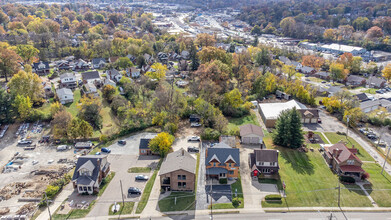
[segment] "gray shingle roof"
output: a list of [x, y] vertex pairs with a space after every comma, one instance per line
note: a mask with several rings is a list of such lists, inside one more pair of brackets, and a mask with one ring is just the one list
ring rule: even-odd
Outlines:
[[258, 150], [254, 150], [256, 161], [263, 162], [278, 162], [278, 152], [277, 150], [267, 149], [262, 149]]
[[195, 174], [196, 170], [196, 161], [187, 151], [182, 148], [179, 150], [171, 153], [167, 155], [166, 159], [163, 162], [160, 169], [159, 175], [161, 175], [169, 173], [178, 170], [184, 170], [191, 173]]
[[239, 150], [238, 148], [234, 148], [218, 147], [219, 146], [217, 145], [222, 144], [227, 145], [223, 143], [219, 143], [219, 144], [212, 147], [208, 148], [207, 157], [205, 161], [205, 164], [208, 165], [214, 155], [216, 155], [217, 159], [223, 163], [228, 159], [230, 154], [236, 163], [235, 166], [240, 166], [240, 161]]
[[261, 127], [251, 124], [247, 124], [240, 127], [240, 136], [245, 136], [251, 134], [255, 134], [260, 136], [263, 137], [264, 135]]
[[[79, 172], [77, 172], [79, 169], [89, 161], [93, 164], [94, 168], [91, 176], [88, 176], [89, 179], [94, 181], [96, 182], [98, 181], [99, 173], [100, 170], [99, 170], [101, 163], [102, 159], [107, 157], [107, 155], [90, 155], [86, 156], [82, 156], [78, 158], [75, 169], [76, 173], [75, 171], [72, 178], [73, 181], [79, 181], [83, 182], [83, 183], [87, 182], [87, 179], [83, 178], [86, 176], [81, 177], [80, 175], [80, 181], [79, 179]], [[110, 166], [109, 165], [108, 161], [105, 165], [105, 167], [108, 166]], [[89, 185], [87, 184], [82, 184], [85, 185]]]
[[75, 77], [75, 74], [71, 72], [66, 72], [68, 73], [65, 73], [61, 75], [60, 74], [60, 79], [68, 78], [71, 77]]
[[85, 72], [81, 74], [83, 79], [83, 80], [98, 79], [100, 78], [99, 72], [97, 71], [91, 71], [89, 72]]
[[73, 96], [73, 94], [72, 90], [71, 90], [67, 88], [60, 88], [62, 89], [57, 89], [57, 94], [59, 97], [67, 95], [69, 96]]
[[219, 175], [221, 173], [227, 173], [228, 171], [226, 169], [217, 167], [214, 167], [207, 169], [207, 174], [210, 175]]

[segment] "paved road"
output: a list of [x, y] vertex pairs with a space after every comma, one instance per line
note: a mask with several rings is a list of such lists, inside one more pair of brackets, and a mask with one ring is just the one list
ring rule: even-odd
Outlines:
[[200, 153], [200, 163], [198, 176], [198, 180], [196, 195], [196, 209], [199, 210], [207, 209], [208, 203], [207, 199], [207, 195], [205, 189], [206, 178], [205, 173], [205, 150], [206, 146], [205, 144], [201, 144]]

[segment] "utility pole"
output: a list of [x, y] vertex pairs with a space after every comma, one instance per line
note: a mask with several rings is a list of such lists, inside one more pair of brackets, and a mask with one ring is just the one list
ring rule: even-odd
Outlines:
[[339, 182], [338, 189], [338, 207], [340, 207], [340, 192], [341, 186], [340, 188], [340, 184]]
[[50, 219], [51, 220], [52, 220], [52, 218], [50, 210], [48, 201], [47, 196], [46, 190], [45, 192], [45, 198], [47, 206]]
[[347, 115], [347, 122], [346, 126], [347, 126], [346, 134], [346, 138], [348, 138], [348, 134], [349, 124], [349, 117], [351, 116]]
[[121, 192], [122, 200], [123, 204], [122, 205], [124, 209], [124, 197], [122, 184], [122, 180], [120, 180], [120, 184]]
[[382, 169], [381, 174], [383, 174], [383, 173], [387, 159], [390, 151], [391, 146], [389, 146], [386, 156]]

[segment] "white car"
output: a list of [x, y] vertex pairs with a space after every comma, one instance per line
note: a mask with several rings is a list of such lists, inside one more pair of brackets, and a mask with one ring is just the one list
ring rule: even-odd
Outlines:
[[200, 137], [196, 136], [193, 136], [189, 138], [188, 141], [200, 141]]
[[191, 127], [200, 127], [202, 125], [199, 123], [191, 123]]

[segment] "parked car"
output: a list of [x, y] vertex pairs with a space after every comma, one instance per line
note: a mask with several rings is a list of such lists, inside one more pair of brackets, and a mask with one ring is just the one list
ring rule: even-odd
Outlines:
[[327, 82], [325, 81], [320, 82], [323, 83], [323, 84]]
[[149, 177], [145, 175], [137, 175], [135, 178], [135, 180], [139, 180], [146, 181], [150, 178]]
[[373, 134], [368, 134], [367, 137], [372, 140], [376, 140], [377, 138], [377, 136]]
[[61, 145], [57, 147], [57, 151], [64, 151], [68, 149], [67, 145]]
[[317, 122], [319, 123], [323, 123], [322, 122], [321, 118], [318, 118]]
[[193, 136], [189, 138], [188, 141], [200, 141], [200, 137], [196, 136]]
[[111, 150], [107, 148], [103, 148], [102, 147], [101, 152], [106, 153], [111, 153]]
[[119, 140], [118, 143], [120, 145], [126, 145], [126, 141], [124, 140]]
[[18, 141], [18, 145], [28, 145], [32, 144], [32, 141], [28, 140], [25, 140], [23, 139]]
[[96, 152], [95, 155], [101, 155], [101, 152]]
[[385, 93], [381, 90], [376, 90], [376, 93], [380, 94], [384, 94]]
[[196, 147], [188, 147], [187, 150], [189, 152], [193, 152], [198, 153], [199, 151], [200, 150]]
[[136, 194], [140, 195], [141, 194], [141, 190], [139, 188], [133, 187], [129, 187], [128, 192], [128, 194]]
[[191, 127], [200, 127], [202, 125], [199, 123], [194, 122], [196, 123], [191, 123]]

